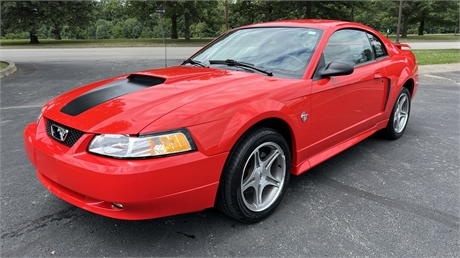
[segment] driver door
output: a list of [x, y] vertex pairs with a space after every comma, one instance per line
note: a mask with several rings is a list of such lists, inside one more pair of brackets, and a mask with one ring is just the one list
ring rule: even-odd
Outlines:
[[385, 71], [382, 65], [375, 60], [366, 32], [358, 30], [344, 29], [335, 32], [329, 40], [324, 50], [323, 55], [326, 67], [330, 62], [339, 60], [347, 62], [354, 66], [354, 72], [349, 75], [313, 79], [311, 100], [312, 105], [311, 116], [311, 156], [316, 155], [371, 128], [375, 125], [379, 115], [382, 111], [387, 80]]

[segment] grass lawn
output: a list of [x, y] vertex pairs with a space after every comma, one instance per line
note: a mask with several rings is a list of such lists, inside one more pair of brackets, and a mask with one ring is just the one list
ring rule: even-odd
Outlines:
[[0, 70], [1, 70], [7, 67], [8, 65], [8, 64], [1, 62], [0, 63]]
[[[455, 35], [453, 34], [428, 34], [421, 36], [416, 35], [412, 34], [413, 35], [407, 35], [407, 38], [400, 38], [400, 42], [402, 43], [411, 42], [418, 42], [445, 41], [460, 41], [460, 34]], [[396, 35], [389, 35], [389, 39], [394, 42], [396, 41]]]
[[418, 65], [435, 64], [458, 63], [460, 63], [460, 50], [458, 49], [442, 49], [440, 50], [412, 50], [412, 51], [416, 57]]

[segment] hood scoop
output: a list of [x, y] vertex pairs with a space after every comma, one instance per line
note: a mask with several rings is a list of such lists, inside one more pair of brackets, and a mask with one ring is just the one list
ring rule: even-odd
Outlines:
[[164, 83], [166, 79], [157, 77], [139, 74], [130, 74], [127, 78], [116, 81], [89, 91], [83, 94], [66, 104], [61, 110], [61, 112], [71, 116], [76, 116], [96, 106], [108, 101], [127, 94], [150, 87]]

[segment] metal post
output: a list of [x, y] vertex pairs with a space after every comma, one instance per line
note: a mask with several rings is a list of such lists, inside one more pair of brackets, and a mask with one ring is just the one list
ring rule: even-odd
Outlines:
[[398, 17], [398, 22], [396, 38], [396, 43], [400, 43], [399, 40], [400, 30], [401, 22], [402, 12], [403, 0], [400, 0], [399, 12]]
[[164, 45], [165, 55], [165, 67], [167, 67], [167, 50], [165, 38], [163, 24], [163, 20], [160, 13], [160, 20], [162, 32], [163, 41]]

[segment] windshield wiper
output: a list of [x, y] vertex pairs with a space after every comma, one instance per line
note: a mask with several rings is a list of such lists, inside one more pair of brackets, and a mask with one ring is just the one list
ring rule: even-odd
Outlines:
[[200, 66], [204, 68], [210, 68], [206, 66], [200, 62], [200, 61], [189, 58], [189, 59], [184, 60], [182, 64], [189, 64], [196, 65]]
[[248, 68], [265, 74], [269, 76], [273, 76], [272, 72], [256, 67], [252, 64], [243, 62], [239, 62], [235, 60], [229, 59], [225, 60], [209, 60], [210, 65], [215, 64], [222, 64], [230, 66], [235, 66], [239, 67]]

